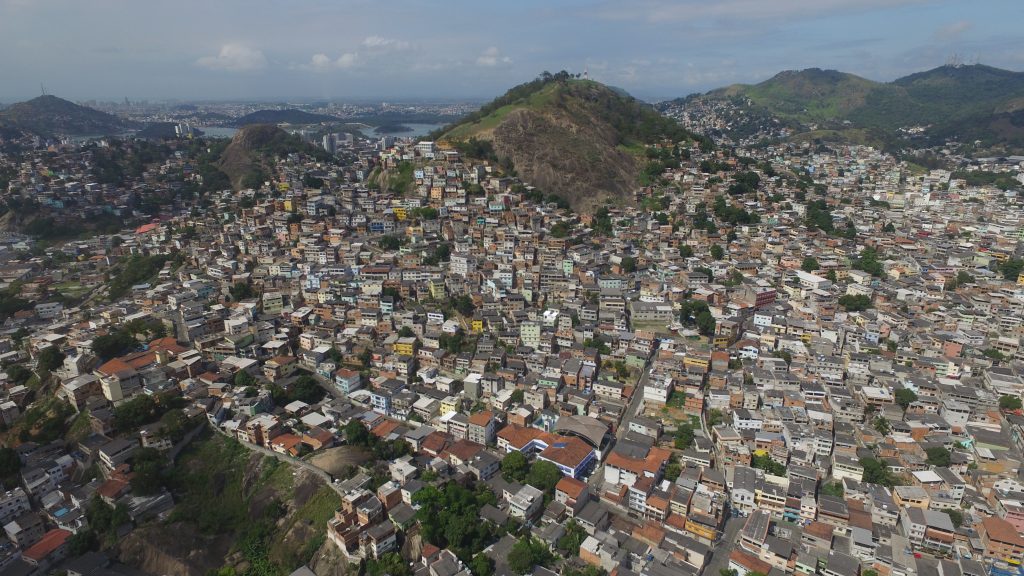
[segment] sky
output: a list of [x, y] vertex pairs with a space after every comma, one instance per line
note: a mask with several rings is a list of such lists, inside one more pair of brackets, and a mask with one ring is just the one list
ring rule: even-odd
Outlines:
[[579, 72], [653, 102], [736, 83], [757, 83], [780, 71], [813, 67], [836, 69], [883, 81], [939, 66], [954, 58], [1019, 71], [1024, 70], [1024, 0], [443, 0], [0, 0], [0, 102], [11, 102], [37, 96], [43, 84], [47, 92], [71, 99], [296, 100], [305, 99], [406, 101], [420, 99], [487, 99], [546, 70]]

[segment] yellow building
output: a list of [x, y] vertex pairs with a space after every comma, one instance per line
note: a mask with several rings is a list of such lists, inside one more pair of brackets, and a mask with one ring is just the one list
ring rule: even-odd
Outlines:
[[395, 354], [406, 356], [412, 356], [414, 353], [414, 348], [416, 339], [412, 337], [408, 337], [404, 338], [399, 338], [397, 342], [394, 345], [394, 350]]

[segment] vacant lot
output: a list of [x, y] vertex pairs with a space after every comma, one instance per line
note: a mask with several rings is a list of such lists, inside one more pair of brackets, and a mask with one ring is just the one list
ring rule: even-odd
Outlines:
[[360, 447], [348, 446], [341, 446], [328, 449], [320, 452], [309, 458], [309, 462], [333, 476], [340, 476], [348, 467], [357, 467], [366, 463], [369, 458], [368, 453]]

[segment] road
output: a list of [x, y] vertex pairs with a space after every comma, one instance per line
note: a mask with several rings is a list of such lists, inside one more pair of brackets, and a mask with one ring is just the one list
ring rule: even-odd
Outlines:
[[638, 380], [629, 403], [620, 421], [616, 434], [616, 440], [621, 440], [628, 430], [628, 424], [636, 415], [643, 403], [644, 389], [648, 381], [650, 375], [651, 359], [648, 359], [643, 368], [643, 372], [641, 376]]
[[721, 537], [717, 543], [711, 547], [711, 556], [709, 561], [705, 566], [701, 574], [704, 576], [718, 576], [721, 569], [728, 568], [729, 558], [731, 552], [736, 545], [738, 533], [744, 524], [745, 518], [730, 516], [726, 523]]
[[[629, 429], [628, 424], [637, 414], [643, 402], [643, 391], [649, 377], [653, 356], [646, 363], [638, 380], [629, 403], [623, 413], [616, 430], [615, 441], [621, 440]], [[596, 468], [587, 480], [591, 493], [595, 495], [600, 495], [604, 476], [602, 468], [603, 464]], [[613, 445], [609, 445], [606, 451], [611, 449]]]

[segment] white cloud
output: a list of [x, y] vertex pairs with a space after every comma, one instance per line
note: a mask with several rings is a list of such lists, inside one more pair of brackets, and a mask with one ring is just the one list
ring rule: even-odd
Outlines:
[[409, 43], [405, 41], [373, 35], [365, 38], [361, 44], [366, 48], [378, 51], [400, 51], [409, 48]]
[[651, 22], [694, 22], [707, 19], [736, 20], [781, 19], [814, 17], [839, 12], [891, 8], [907, 4], [924, 4], [934, 0], [717, 0], [711, 3], [704, 0], [640, 0], [634, 3], [609, 2], [595, 11], [600, 17], [616, 20], [645, 20]]
[[198, 59], [196, 64], [201, 67], [213, 70], [240, 71], [251, 71], [263, 69], [268, 63], [262, 51], [239, 44], [230, 43], [223, 45], [217, 56], [205, 56]]
[[501, 54], [497, 47], [492, 46], [486, 49], [476, 60], [477, 65], [487, 67], [495, 67], [501, 65], [508, 65], [512, 63], [512, 59], [510, 57], [501, 55]]
[[973, 27], [972, 22], [964, 20], [954, 22], [942, 27], [936, 32], [936, 36], [938, 39], [948, 41], [956, 39]]
[[335, 67], [344, 69], [351, 68], [358, 64], [359, 60], [359, 54], [354, 52], [345, 53], [338, 57], [335, 62]]
[[332, 59], [324, 53], [317, 53], [312, 56], [309, 63], [298, 66], [299, 69], [317, 72], [323, 72], [338, 69], [349, 69], [354, 67], [360, 62], [360, 57], [358, 53], [352, 52], [344, 53], [336, 59]]

